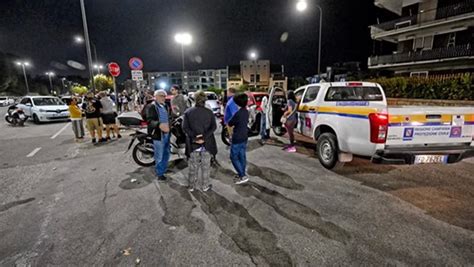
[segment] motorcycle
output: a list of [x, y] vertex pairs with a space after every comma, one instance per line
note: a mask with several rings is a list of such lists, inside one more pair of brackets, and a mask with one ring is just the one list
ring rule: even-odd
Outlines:
[[[118, 118], [121, 124], [129, 128], [135, 128], [135, 133], [131, 134], [132, 138], [129, 144], [126, 152], [128, 152], [133, 146], [132, 153], [133, 160], [139, 165], [145, 167], [150, 167], [155, 165], [153, 140], [148, 134], [146, 128], [147, 124], [137, 112], [127, 113], [121, 114]], [[171, 120], [170, 127], [170, 135], [171, 154], [175, 154], [179, 156], [179, 158], [183, 158], [185, 154], [185, 135], [182, 128], [183, 118], [179, 117]]]
[[[249, 111], [249, 119], [247, 127], [248, 129], [248, 135], [249, 137], [256, 136], [260, 133], [260, 122], [262, 118], [262, 113], [257, 111], [257, 107], [256, 105], [252, 105], [252, 106], [247, 107]], [[231, 138], [230, 134], [229, 129], [225, 123], [224, 120], [224, 116], [221, 116], [220, 121], [221, 126], [222, 128], [221, 135], [221, 139], [224, 144], [228, 146], [230, 146], [231, 142]]]
[[6, 121], [14, 126], [24, 126], [25, 121], [28, 119], [23, 110], [17, 107], [17, 105], [16, 104], [9, 107], [6, 114], [5, 115], [5, 119]]

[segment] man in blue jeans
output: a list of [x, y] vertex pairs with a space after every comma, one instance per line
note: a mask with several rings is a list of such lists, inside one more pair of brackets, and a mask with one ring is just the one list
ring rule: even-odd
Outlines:
[[148, 134], [152, 137], [153, 141], [154, 149], [155, 169], [158, 181], [165, 181], [167, 180], [164, 174], [166, 173], [170, 156], [170, 139], [169, 114], [165, 103], [167, 94], [165, 90], [158, 90], [154, 93], [155, 99], [154, 103], [149, 105], [146, 114], [148, 125]]
[[249, 181], [246, 172], [246, 152], [248, 137], [248, 130], [247, 126], [249, 117], [249, 113], [247, 109], [248, 96], [244, 93], [233, 96], [233, 100], [239, 109], [232, 117], [229, 122], [228, 125], [233, 128], [232, 141], [230, 155], [231, 160], [234, 167], [237, 172], [237, 180], [234, 184], [243, 184]]

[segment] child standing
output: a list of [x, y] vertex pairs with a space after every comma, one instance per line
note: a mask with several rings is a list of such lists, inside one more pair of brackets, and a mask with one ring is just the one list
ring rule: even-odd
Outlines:
[[84, 138], [85, 132], [84, 134], [84, 129], [82, 117], [82, 112], [80, 108], [78, 107], [77, 103], [77, 99], [73, 96], [69, 101], [68, 105], [68, 109], [70, 114], [71, 124], [72, 122], [72, 128], [75, 136], [75, 140], [78, 141]]
[[231, 149], [230, 150], [230, 157], [233, 165], [237, 173], [238, 178], [235, 184], [243, 184], [249, 181], [249, 179], [246, 174], [246, 152], [248, 137], [248, 131], [247, 124], [248, 126], [249, 113], [247, 109], [248, 96], [244, 93], [236, 95], [232, 99], [239, 108], [239, 109], [232, 117], [229, 122], [228, 125], [233, 128]]

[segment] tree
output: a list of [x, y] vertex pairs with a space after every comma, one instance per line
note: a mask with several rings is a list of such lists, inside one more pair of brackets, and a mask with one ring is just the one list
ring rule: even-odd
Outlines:
[[296, 76], [291, 78], [290, 79], [289, 84], [289, 88], [292, 90], [294, 90], [304, 85], [308, 84], [308, 81], [302, 77], [300, 76]]
[[94, 76], [94, 82], [96, 90], [100, 92], [101, 91], [106, 91], [109, 89], [113, 89], [113, 81], [112, 77], [101, 74]]
[[248, 84], [243, 84], [238, 88], [238, 92], [244, 92], [249, 91], [249, 87]]
[[71, 88], [71, 92], [74, 94], [83, 95], [87, 93], [88, 92], [88, 88], [84, 86], [77, 84], [76, 84]]
[[216, 93], [218, 95], [222, 95], [222, 94], [224, 90], [222, 89], [211, 86], [212, 87], [210, 87], [205, 91], [210, 91]]

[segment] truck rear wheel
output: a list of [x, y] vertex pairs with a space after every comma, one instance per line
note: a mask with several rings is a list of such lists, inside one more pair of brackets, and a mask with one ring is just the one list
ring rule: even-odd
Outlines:
[[317, 145], [317, 150], [318, 158], [320, 162], [325, 168], [330, 169], [334, 169], [342, 167], [344, 163], [339, 161], [338, 154], [339, 156], [339, 151], [336, 136], [332, 133], [324, 133], [318, 138]]

